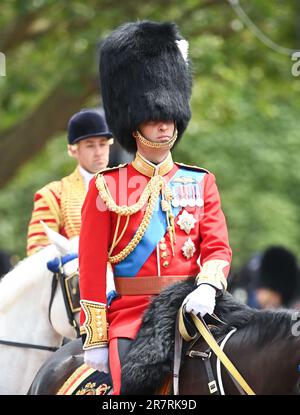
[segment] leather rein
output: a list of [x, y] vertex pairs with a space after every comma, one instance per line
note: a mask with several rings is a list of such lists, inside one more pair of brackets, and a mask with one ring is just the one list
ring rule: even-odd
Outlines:
[[[179, 392], [179, 374], [181, 361], [182, 343], [183, 339], [187, 342], [194, 341], [187, 354], [190, 357], [194, 357], [201, 358], [204, 363], [208, 379], [208, 387], [210, 394], [219, 394], [219, 389], [223, 395], [225, 395], [222, 381], [220, 365], [223, 364], [240, 394], [256, 395], [254, 392], [223, 351], [225, 345], [229, 338], [235, 333], [236, 329], [232, 327], [231, 331], [223, 336], [218, 342], [222, 342], [220, 347], [214, 338], [208, 326], [202, 317], [195, 316], [194, 314], [187, 314], [182, 306], [178, 313], [176, 325], [174, 361], [173, 376], [173, 391], [176, 396]], [[195, 342], [202, 336], [209, 347], [205, 352], [191, 350]], [[214, 377], [210, 359], [213, 351], [217, 358], [217, 372], [219, 388]], [[226, 324], [216, 316], [213, 315], [208, 317], [215, 325], [220, 324]]]

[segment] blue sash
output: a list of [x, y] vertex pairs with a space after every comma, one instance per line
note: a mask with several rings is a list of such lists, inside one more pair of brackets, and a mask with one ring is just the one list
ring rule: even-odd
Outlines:
[[[157, 246], [159, 242], [165, 235], [167, 228], [166, 214], [161, 208], [161, 194], [156, 205], [148, 227], [140, 242], [132, 252], [122, 261], [114, 267], [114, 277], [132, 277], [136, 276], [139, 271]], [[185, 169], [180, 167], [169, 182], [169, 186], [173, 192], [178, 184], [174, 179], [181, 177], [190, 177], [194, 179], [199, 183], [201, 182], [205, 174], [204, 172]], [[172, 206], [172, 211], [175, 219], [177, 215], [178, 215], [182, 208], [181, 206], [177, 207]]]

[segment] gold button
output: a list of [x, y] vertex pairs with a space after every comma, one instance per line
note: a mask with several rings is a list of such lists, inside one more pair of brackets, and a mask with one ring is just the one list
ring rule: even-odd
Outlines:
[[164, 237], [159, 241], [162, 243], [166, 242], [165, 241], [165, 237]]
[[167, 256], [167, 251], [166, 253], [165, 251], [161, 253], [161, 258], [166, 258]]
[[164, 261], [163, 264], [164, 267], [166, 267], [170, 264], [169, 263], [168, 261]]
[[160, 245], [160, 249], [162, 250], [166, 250], [166, 248], [167, 248], [165, 243], [161, 243]]

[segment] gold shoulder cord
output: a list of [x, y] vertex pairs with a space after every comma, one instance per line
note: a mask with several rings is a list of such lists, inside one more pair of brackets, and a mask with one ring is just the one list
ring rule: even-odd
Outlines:
[[[108, 189], [103, 175], [99, 174], [96, 180], [96, 186], [102, 199], [108, 208], [110, 210], [120, 216], [130, 216], [141, 210], [144, 205], [148, 202], [145, 214], [133, 238], [129, 243], [119, 254], [112, 256], [109, 255], [109, 261], [112, 265], [118, 263], [125, 259], [136, 247], [141, 240], [148, 227], [151, 218], [160, 193], [164, 184], [164, 181], [162, 177], [158, 175], [151, 178], [141, 195], [137, 203], [131, 206], [120, 206], [115, 203]], [[118, 238], [118, 242], [121, 238]]]

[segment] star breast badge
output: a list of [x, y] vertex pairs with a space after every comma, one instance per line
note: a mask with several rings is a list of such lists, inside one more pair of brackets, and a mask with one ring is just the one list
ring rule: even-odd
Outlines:
[[179, 217], [177, 223], [179, 225], [180, 229], [186, 232], [186, 234], [190, 234], [191, 231], [194, 227], [196, 222], [197, 222], [193, 215], [189, 213], [185, 210], [184, 209], [182, 213]]
[[190, 237], [185, 241], [185, 242], [182, 248], [183, 254], [187, 259], [189, 259], [194, 255], [195, 251], [196, 251], [195, 246], [193, 242]]

